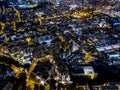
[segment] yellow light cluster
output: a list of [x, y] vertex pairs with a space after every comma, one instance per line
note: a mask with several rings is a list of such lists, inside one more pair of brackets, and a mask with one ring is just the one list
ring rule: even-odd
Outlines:
[[75, 12], [71, 15], [74, 17], [81, 18], [88, 16], [90, 16], [89, 12]]

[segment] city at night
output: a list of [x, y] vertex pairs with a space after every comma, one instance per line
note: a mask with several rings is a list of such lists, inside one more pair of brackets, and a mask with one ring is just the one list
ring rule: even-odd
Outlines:
[[120, 90], [120, 0], [0, 0], [0, 90]]

